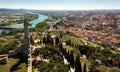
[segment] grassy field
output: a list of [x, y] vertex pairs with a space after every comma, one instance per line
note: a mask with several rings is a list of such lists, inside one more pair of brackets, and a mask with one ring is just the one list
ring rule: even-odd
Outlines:
[[88, 72], [89, 68], [90, 62], [87, 58], [82, 57], [80, 58], [82, 67], [84, 67], [84, 63], [86, 63], [86, 67], [87, 71]]
[[[1, 65], [0, 63], [0, 72], [10, 72], [11, 67], [18, 62], [18, 59], [8, 58], [8, 63], [6, 64]], [[26, 64], [25, 63], [21, 63], [17, 68], [15, 71], [11, 71], [14, 72], [27, 72]]]
[[27, 68], [25, 63], [21, 63], [18, 67], [18, 69], [13, 72], [27, 72]]
[[63, 35], [62, 41], [65, 42], [67, 40], [71, 39], [71, 42], [77, 45], [80, 44], [81, 45], [85, 44], [78, 38], [73, 36], [66, 35]]
[[3, 65], [0, 65], [0, 72], [10, 72], [10, 68], [19, 61], [17, 60], [19, 59], [8, 58], [8, 63]]
[[102, 72], [120, 72], [120, 69], [116, 67], [107, 67], [103, 65], [101, 65], [95, 68], [99, 70]]
[[0, 38], [0, 42], [3, 46], [4, 45], [8, 43], [13, 42], [15, 39], [10, 36], [5, 36]]
[[79, 50], [70, 46], [66, 45], [62, 47], [65, 48], [66, 48], [67, 51], [73, 51], [74, 53], [74, 58], [76, 59], [77, 54], [80, 54]]

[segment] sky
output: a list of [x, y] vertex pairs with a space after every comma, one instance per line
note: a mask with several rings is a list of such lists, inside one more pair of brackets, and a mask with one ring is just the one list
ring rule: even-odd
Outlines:
[[32, 9], [47, 10], [84, 10], [99, 9], [120, 9], [120, 0], [0, 0], [0, 8], [5, 8], [20, 9]]

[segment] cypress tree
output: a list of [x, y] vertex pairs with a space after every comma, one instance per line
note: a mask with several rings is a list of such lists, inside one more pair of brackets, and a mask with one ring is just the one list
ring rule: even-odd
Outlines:
[[48, 33], [47, 38], [47, 44], [49, 44], [50, 43], [50, 39], [51, 37]]
[[66, 52], [66, 56], [65, 56], [68, 62], [70, 61], [70, 52], [68, 52], [70, 51]]
[[54, 44], [54, 42], [53, 38], [50, 38], [50, 44]]
[[71, 45], [71, 39], [68, 40], [68, 45]]
[[34, 41], [32, 36], [30, 36], [30, 41], [31, 45], [34, 45]]
[[70, 64], [74, 69], [74, 56], [73, 51], [71, 51], [70, 56]]
[[67, 41], [69, 40], [66, 40], [66, 44], [67, 46], [69, 42]]
[[82, 72], [81, 64], [80, 59], [79, 53], [76, 58], [75, 65], [75, 72]]
[[57, 44], [58, 46], [59, 40], [58, 35], [55, 39], [56, 46]]
[[86, 62], [84, 65], [83, 72], [86, 72]]
[[62, 36], [64, 35], [60, 34], [60, 38], [64, 37]]
[[43, 39], [43, 43], [46, 44], [46, 37], [44, 35]]
[[60, 52], [61, 51], [62, 51], [63, 46], [61, 42], [59, 45]]

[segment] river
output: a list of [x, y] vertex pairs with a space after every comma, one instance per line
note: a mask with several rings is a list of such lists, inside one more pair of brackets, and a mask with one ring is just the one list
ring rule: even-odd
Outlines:
[[[41, 22], [47, 19], [49, 17], [45, 15], [37, 14], [39, 15], [37, 19], [34, 20], [29, 22], [29, 23], [33, 25], [29, 26], [33, 28], [37, 25], [35, 24], [38, 24], [40, 22]], [[19, 24], [14, 24], [6, 26], [6, 27], [13, 28], [23, 28], [23, 23]], [[0, 29], [0, 33], [4, 30], [6, 29]]]

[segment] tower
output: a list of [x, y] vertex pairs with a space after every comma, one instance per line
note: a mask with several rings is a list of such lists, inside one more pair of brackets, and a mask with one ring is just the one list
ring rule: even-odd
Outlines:
[[29, 31], [28, 27], [29, 23], [28, 24], [27, 19], [25, 19], [24, 22], [24, 38], [23, 45], [22, 45], [15, 50], [10, 52], [9, 53], [9, 57], [14, 57], [18, 58], [23, 61], [27, 63], [28, 61], [28, 55], [30, 52], [31, 51], [30, 46], [29, 35]]
[[24, 41], [23, 48], [24, 48], [23, 52], [24, 54], [28, 54], [29, 52], [30, 45], [29, 36], [29, 29], [28, 28], [29, 24], [26, 18], [24, 21]]

